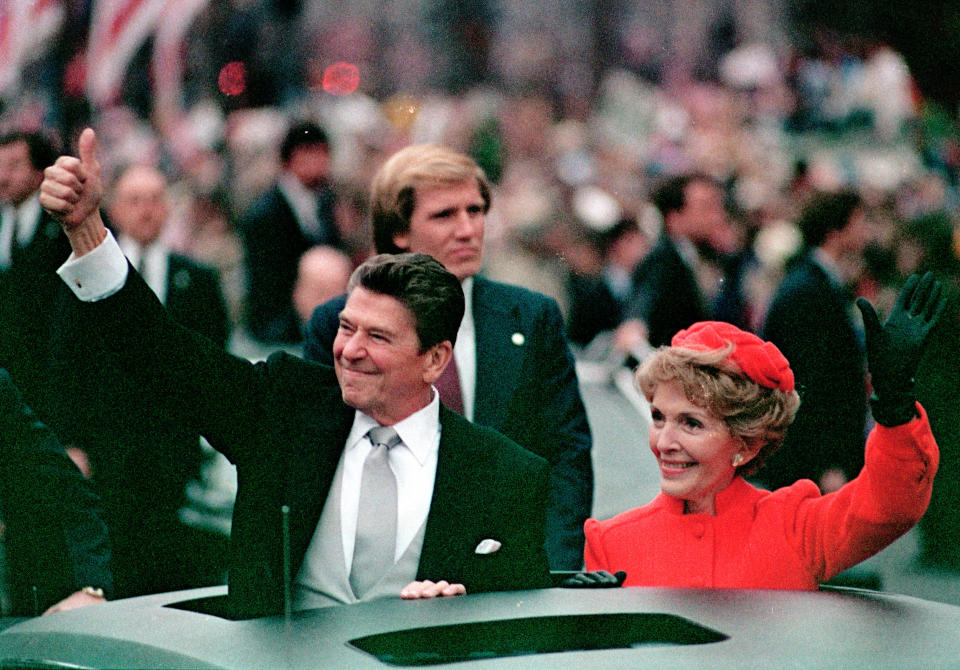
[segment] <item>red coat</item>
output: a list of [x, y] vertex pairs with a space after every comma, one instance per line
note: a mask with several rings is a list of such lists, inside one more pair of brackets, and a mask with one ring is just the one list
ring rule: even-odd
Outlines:
[[661, 494], [645, 506], [625, 512], [605, 521], [590, 519], [585, 524], [586, 541], [585, 560], [587, 570], [627, 571], [625, 586], [816, 589], [819, 584], [885, 548], [914, 525], [927, 509], [940, 455], [923, 408], [917, 405], [921, 416], [908, 424], [892, 428], [876, 425], [867, 439], [864, 470], [853, 480], [834, 493], [822, 496], [813, 481], [802, 480], [773, 492], [757, 489], [739, 477], [716, 497], [716, 514], [683, 514], [683, 501]]

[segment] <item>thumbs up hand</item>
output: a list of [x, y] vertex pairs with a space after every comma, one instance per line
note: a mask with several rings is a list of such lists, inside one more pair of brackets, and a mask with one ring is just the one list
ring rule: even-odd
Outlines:
[[39, 197], [41, 205], [60, 222], [70, 240], [75, 254], [80, 256], [92, 250], [102, 241], [106, 233], [98, 209], [103, 193], [100, 165], [96, 155], [96, 137], [92, 128], [86, 128], [79, 137], [78, 148], [79, 157], [62, 156], [51, 166], [45, 169]]

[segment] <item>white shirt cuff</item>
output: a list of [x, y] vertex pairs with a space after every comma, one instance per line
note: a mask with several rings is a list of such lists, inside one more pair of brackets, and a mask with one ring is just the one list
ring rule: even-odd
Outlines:
[[128, 263], [111, 232], [107, 229], [107, 235], [97, 248], [81, 257], [71, 254], [65, 263], [57, 270], [58, 274], [80, 300], [87, 302], [94, 302], [107, 298], [119, 291], [125, 284], [128, 272]]

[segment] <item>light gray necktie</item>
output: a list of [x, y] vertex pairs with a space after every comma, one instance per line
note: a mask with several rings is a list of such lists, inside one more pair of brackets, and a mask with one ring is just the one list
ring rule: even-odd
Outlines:
[[397, 505], [397, 483], [388, 461], [388, 451], [402, 440], [392, 427], [377, 426], [368, 431], [367, 436], [373, 446], [364, 463], [361, 482], [356, 534], [350, 577], [350, 583], [355, 595], [359, 598], [382, 578], [393, 565], [396, 545]]

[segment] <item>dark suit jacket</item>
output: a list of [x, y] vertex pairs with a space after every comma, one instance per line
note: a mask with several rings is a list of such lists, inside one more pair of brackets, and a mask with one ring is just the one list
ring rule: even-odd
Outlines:
[[295, 215], [287, 200], [278, 187], [274, 186], [257, 200], [246, 213], [239, 228], [244, 246], [247, 276], [246, 311], [246, 324], [252, 336], [263, 342], [300, 342], [302, 335], [302, 325], [292, 302], [292, 292], [296, 281], [299, 257], [311, 247], [318, 244], [340, 246], [340, 238], [333, 220], [332, 206], [334, 200], [329, 192], [321, 195], [319, 208], [325, 227], [325, 234], [318, 239], [309, 239], [300, 229]]
[[599, 334], [606, 331], [612, 331], [622, 322], [624, 305], [615, 297], [602, 277], [598, 276], [585, 276], [570, 272], [567, 281], [567, 291], [570, 306], [567, 322], [567, 333], [571, 341], [581, 346], [587, 346]]
[[863, 465], [866, 408], [865, 361], [860, 339], [851, 321], [852, 297], [832, 283], [821, 266], [807, 254], [792, 262], [770, 305], [763, 328], [763, 337], [777, 345], [790, 363], [802, 401], [795, 420], [788, 431], [783, 445], [759, 474], [764, 483], [775, 488], [788, 485], [801, 478], [817, 480], [827, 469], [838, 467], [850, 478], [856, 476]]
[[[101, 587], [108, 595], [113, 587], [108, 565], [110, 554], [106, 527], [99, 516], [99, 500], [49, 428], [41, 422], [23, 402], [20, 394], [5, 370], [0, 369], [0, 507], [5, 528], [6, 568], [13, 604], [13, 616], [32, 616], [85, 586]], [[36, 610], [33, 590], [36, 586]]]
[[651, 345], [655, 347], [669, 344], [674, 334], [696, 322], [708, 319], [708, 312], [696, 277], [679, 252], [673, 241], [663, 233], [653, 248], [635, 270], [633, 296], [624, 312], [627, 319], [638, 318], [645, 322], [649, 330], [648, 338]]
[[[215, 571], [203, 563], [212, 563], [188, 548], [194, 536], [179, 520], [178, 512], [185, 503], [185, 486], [200, 476], [203, 457], [199, 432], [170, 413], [154, 397], [151, 385], [134, 385], [109, 351], [108, 345], [86, 335], [91, 329], [75, 298], [67, 291], [68, 299], [59, 314], [60, 328], [56, 336], [54, 371], [59, 392], [53, 415], [61, 438], [87, 451], [91, 463], [94, 485], [103, 499], [105, 516], [112, 535], [117, 596], [124, 597], [202, 586], [220, 581]], [[224, 349], [228, 334], [228, 317], [216, 270], [178, 254], [170, 254], [167, 276], [166, 309], [173, 319], [207, 337], [215, 346]], [[168, 553], [186, 551], [180, 561], [169, 560]]]
[[[155, 398], [170, 415], [198, 431], [237, 466], [238, 486], [231, 539], [229, 591], [235, 612], [242, 616], [280, 612], [283, 592], [281, 506], [290, 507], [292, 575], [296, 575], [318, 521], [355, 412], [343, 403], [333, 369], [279, 352], [257, 365], [225, 353], [172, 322], [134, 271], [121, 292], [100, 302], [83, 305], [85, 314], [108, 340], [124, 371], [136, 385], [155, 390]], [[442, 408], [441, 437], [436, 478], [418, 574], [421, 579], [444, 579], [463, 583], [470, 592], [550, 586], [547, 563], [543, 548], [543, 524], [548, 472], [547, 464], [493, 430], [476, 426]], [[496, 538], [504, 546], [492, 555], [475, 555], [475, 546], [485, 538]]]
[[33, 239], [14, 256], [13, 263], [9, 269], [0, 271], [0, 366], [5, 367], [31, 407], [47, 420], [47, 403], [51, 396], [49, 365], [51, 357], [51, 340], [58, 311], [56, 306], [67, 290], [54, 272], [70, 255], [70, 246], [58, 223], [44, 211]]
[[226, 347], [229, 335], [229, 320], [225, 300], [216, 269], [198, 262], [186, 256], [174, 253], [169, 256], [166, 299], [164, 304], [171, 315], [178, 323], [207, 337], [220, 347]]
[[[565, 338], [562, 317], [555, 302], [542, 294], [475, 276], [473, 286], [473, 313], [476, 331], [477, 371], [474, 422], [493, 428], [529, 450], [547, 459], [552, 465], [546, 536], [548, 557], [552, 569], [581, 569], [583, 557], [583, 524], [591, 511], [593, 486], [591, 451], [592, 439], [574, 368], [574, 361]], [[344, 295], [317, 308], [307, 326], [304, 347], [305, 358], [332, 364], [332, 345], [338, 326], [338, 315], [347, 300]]]

